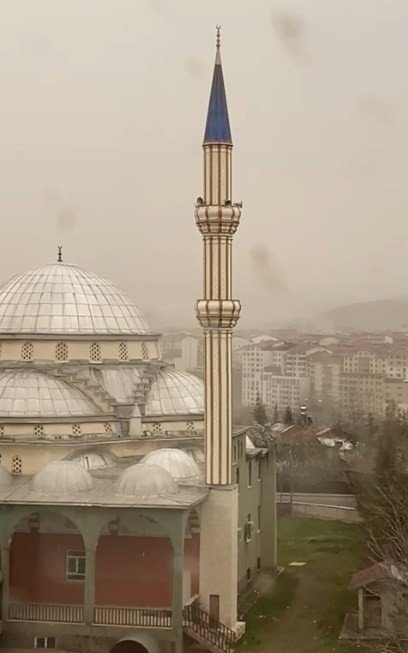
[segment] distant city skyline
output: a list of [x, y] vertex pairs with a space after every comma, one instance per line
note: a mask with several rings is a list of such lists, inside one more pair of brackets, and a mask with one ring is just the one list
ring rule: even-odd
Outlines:
[[201, 289], [201, 258], [198, 254], [193, 211], [194, 200], [202, 191], [196, 172], [202, 163], [200, 150], [212, 71], [215, 24], [223, 25], [223, 58], [232, 133], [235, 145], [234, 181], [246, 214], [236, 240], [235, 291], [243, 306], [240, 328], [305, 316], [343, 303], [406, 295], [405, 262], [408, 258], [406, 147], [408, 90], [400, 68], [408, 53], [405, 30], [408, 4], [399, 0], [339, 0], [328, 3], [324, 0], [259, 0], [255, 8], [242, 0], [196, 3], [186, 1], [70, 0], [4, 1], [0, 29], [0, 72], [3, 80], [0, 209], [3, 220], [0, 280], [55, 260], [57, 244], [64, 245], [64, 258], [116, 281], [158, 325], [177, 322], [194, 325], [194, 301]]

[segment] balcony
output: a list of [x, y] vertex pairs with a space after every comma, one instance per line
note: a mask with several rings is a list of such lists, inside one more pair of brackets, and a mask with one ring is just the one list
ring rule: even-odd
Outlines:
[[[171, 610], [163, 609], [146, 609], [126, 607], [112, 607], [104, 606], [94, 608], [93, 625], [107, 625], [133, 627], [171, 628], [172, 615]], [[79, 624], [84, 624], [84, 607], [79, 605], [20, 603], [11, 603], [9, 607], [9, 621], [66, 623]]]

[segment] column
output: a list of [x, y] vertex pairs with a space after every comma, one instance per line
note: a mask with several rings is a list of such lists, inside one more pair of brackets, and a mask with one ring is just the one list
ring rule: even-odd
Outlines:
[[86, 546], [86, 564], [85, 575], [84, 598], [84, 623], [90, 626], [94, 623], [95, 594], [95, 587], [96, 575], [95, 570], [96, 546]]
[[10, 598], [10, 585], [9, 581], [10, 575], [9, 564], [10, 560], [9, 551], [9, 547], [1, 546], [1, 559], [2, 581], [2, 622], [4, 623], [7, 621], [8, 617]]
[[175, 636], [175, 653], [183, 653], [183, 610], [184, 606], [183, 585], [184, 561], [184, 551], [185, 529], [188, 515], [181, 513], [175, 521], [175, 529], [172, 536], [173, 556], [172, 600], [172, 629]]

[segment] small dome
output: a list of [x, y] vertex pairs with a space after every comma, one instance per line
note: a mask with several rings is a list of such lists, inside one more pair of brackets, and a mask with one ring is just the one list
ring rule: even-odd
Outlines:
[[14, 333], [81, 334], [143, 334], [150, 333], [150, 328], [133, 302], [117, 287], [111, 282], [97, 275], [86, 271], [77, 266], [60, 262], [48, 265], [16, 276], [0, 287], [0, 333]]
[[12, 477], [10, 473], [0, 464], [0, 488], [5, 488], [11, 485], [12, 481]]
[[93, 486], [93, 481], [90, 475], [78, 462], [63, 460], [61, 461], [54, 461], [48, 464], [34, 476], [31, 482], [32, 489], [38, 492], [48, 494], [53, 494], [63, 496], [67, 496], [92, 490]]
[[151, 452], [144, 457], [141, 462], [145, 465], [150, 465], [159, 466], [168, 471], [175, 481], [183, 483], [198, 482], [201, 478], [201, 473], [199, 468], [192, 456], [182, 450], [173, 448], [163, 448]]
[[114, 460], [111, 452], [94, 450], [87, 451], [83, 451], [77, 452], [66, 459], [72, 461], [79, 463], [84, 469], [89, 470], [93, 470], [100, 469], [114, 465]]
[[9, 417], [69, 417], [94, 416], [100, 412], [96, 405], [77, 388], [56, 377], [34, 370], [8, 370], [0, 374], [0, 416]]
[[139, 497], [150, 497], [168, 494], [174, 494], [178, 492], [178, 487], [171, 475], [163, 467], [139, 463], [129, 467], [123, 471], [116, 484], [116, 492], [121, 495]]
[[191, 374], [176, 371], [172, 369], [164, 369], [159, 372], [152, 384], [147, 397], [145, 412], [145, 416], [178, 415], [204, 415], [204, 384], [199, 378]]

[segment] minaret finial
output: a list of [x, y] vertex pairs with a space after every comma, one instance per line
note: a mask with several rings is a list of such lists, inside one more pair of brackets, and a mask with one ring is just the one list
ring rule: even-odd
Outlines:
[[216, 27], [217, 32], [216, 41], [216, 46], [218, 50], [220, 47], [220, 35], [221, 27], [222, 26], [218, 25]]
[[58, 246], [58, 253], [57, 262], [61, 262], [63, 261], [62, 258], [62, 246]]

